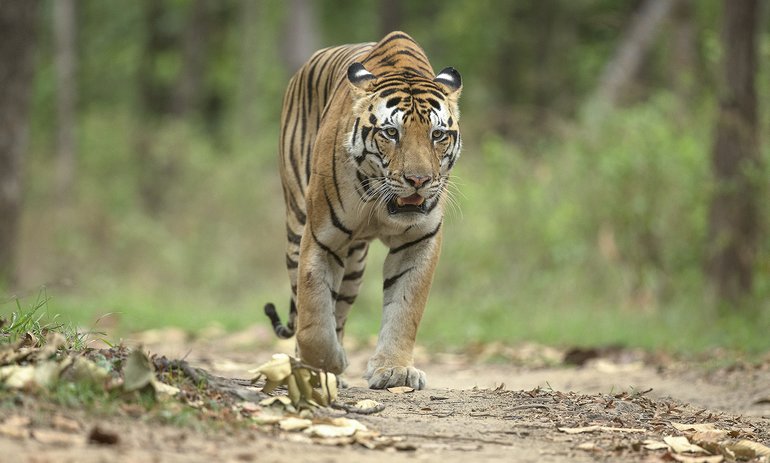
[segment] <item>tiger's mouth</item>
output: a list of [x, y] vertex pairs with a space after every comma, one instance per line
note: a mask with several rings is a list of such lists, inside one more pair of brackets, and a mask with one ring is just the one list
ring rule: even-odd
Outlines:
[[391, 215], [399, 213], [412, 212], [427, 213], [425, 198], [416, 193], [406, 197], [395, 197], [388, 202], [387, 205], [388, 211]]

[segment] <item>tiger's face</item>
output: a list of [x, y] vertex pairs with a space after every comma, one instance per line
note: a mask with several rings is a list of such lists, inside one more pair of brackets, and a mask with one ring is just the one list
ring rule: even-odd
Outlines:
[[440, 204], [449, 179], [449, 174], [461, 152], [461, 140], [458, 122], [459, 114], [457, 104], [461, 87], [461, 77], [453, 68], [442, 70], [433, 80], [408, 72], [375, 76], [357, 62], [348, 69], [348, 78], [353, 87], [353, 110], [352, 125], [347, 141], [347, 147], [356, 170], [357, 182], [356, 188], [363, 202], [374, 202], [385, 209], [390, 216], [405, 214], [404, 218], [413, 214], [429, 214]]

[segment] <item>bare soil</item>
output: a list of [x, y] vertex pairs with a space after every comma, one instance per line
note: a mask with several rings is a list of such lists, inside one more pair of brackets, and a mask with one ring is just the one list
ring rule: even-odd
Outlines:
[[[132, 408], [113, 413], [95, 412], [35, 403], [35, 396], [20, 392], [17, 406], [0, 419], [0, 462], [249, 462], [420, 461], [466, 462], [521, 461], [705, 461], [706, 454], [677, 453], [670, 449], [652, 450], [645, 448], [645, 441], [661, 441], [667, 436], [693, 436], [691, 432], [676, 429], [672, 423], [689, 424], [709, 423], [726, 433], [719, 438], [732, 443], [745, 439], [770, 447], [770, 361], [747, 364], [731, 358], [726, 367], [716, 367], [714, 361], [683, 361], [620, 349], [566, 352], [539, 346], [508, 347], [493, 344], [460, 354], [418, 352], [416, 364], [428, 374], [428, 389], [401, 394], [369, 390], [361, 377], [370, 346], [351, 346], [350, 370], [345, 377], [349, 387], [340, 391], [340, 403], [372, 398], [386, 406], [380, 413], [362, 415], [329, 408], [315, 413], [320, 416], [353, 418], [387, 438], [387, 444], [372, 450], [347, 439], [316, 439], [299, 432], [284, 432], [274, 425], [219, 422], [224, 415], [181, 425], [163, 424]], [[248, 386], [249, 370], [270, 358], [271, 353], [293, 350], [292, 344], [254, 343], [254, 339], [267, 339], [262, 328], [252, 328], [230, 336], [215, 332], [194, 341], [174, 329], [145, 333], [127, 341], [172, 359], [183, 359], [237, 389], [242, 398], [260, 398], [259, 388]], [[597, 425], [593, 432], [569, 433], [563, 430]], [[748, 460], [768, 462], [768, 457], [748, 455]]]

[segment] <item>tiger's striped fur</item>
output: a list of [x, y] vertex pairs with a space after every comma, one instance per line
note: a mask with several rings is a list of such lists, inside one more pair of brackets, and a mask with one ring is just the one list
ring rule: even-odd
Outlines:
[[458, 105], [462, 77], [450, 67], [435, 75], [425, 53], [413, 39], [403, 32], [392, 32], [377, 43], [347, 45], [319, 50], [290, 80], [283, 104], [280, 139], [280, 170], [286, 207], [287, 246], [286, 261], [292, 289], [289, 322], [283, 327], [272, 303], [264, 306], [278, 336], [285, 338], [296, 333], [299, 356], [308, 364], [341, 374], [348, 364], [342, 346], [346, 317], [357, 295], [364, 271], [369, 242], [379, 238], [390, 250], [384, 264], [384, 294], [382, 324], [375, 353], [369, 361], [366, 376], [372, 389], [404, 385], [422, 389], [425, 385], [425, 374], [413, 366], [412, 351], [440, 250], [443, 213], [449, 174], [461, 151]]

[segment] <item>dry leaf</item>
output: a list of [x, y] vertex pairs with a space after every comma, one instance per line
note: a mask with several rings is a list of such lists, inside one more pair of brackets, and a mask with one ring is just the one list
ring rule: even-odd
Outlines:
[[665, 443], [661, 441], [651, 440], [646, 440], [642, 442], [644, 448], [650, 450], [668, 450], [669, 446]]
[[353, 405], [353, 408], [359, 410], [372, 410], [377, 408], [383, 405], [374, 400], [369, 399], [365, 399], [357, 402]]
[[330, 420], [330, 424], [340, 427], [351, 427], [359, 431], [367, 431], [367, 427], [358, 421], [356, 420], [343, 417], [337, 417], [339, 418], [334, 418]]
[[596, 432], [600, 431], [605, 432], [644, 432], [644, 429], [632, 428], [621, 428], [602, 426], [595, 425], [591, 426], [574, 428], [556, 428], [560, 431], [569, 434], [576, 434]]
[[0, 435], [16, 438], [25, 438], [30, 436], [30, 431], [28, 427], [31, 423], [31, 419], [28, 417], [20, 415], [11, 415], [0, 424]]
[[727, 447], [738, 456], [750, 459], [761, 456], [770, 456], [770, 448], [760, 443], [745, 439], [743, 439], [735, 444]]
[[280, 429], [286, 431], [300, 431], [305, 429], [309, 427], [313, 424], [311, 420], [307, 419], [297, 418], [293, 417], [289, 417], [283, 419], [278, 422]]
[[409, 393], [414, 391], [414, 388], [406, 386], [399, 386], [395, 387], [387, 388], [388, 391], [394, 394], [398, 394]]
[[687, 438], [683, 436], [664, 436], [664, 442], [676, 453], [683, 453], [687, 452], [696, 453], [707, 453], [704, 449], [694, 444], [691, 444]]
[[587, 451], [592, 451], [601, 450], [601, 448], [594, 442], [586, 442], [580, 444], [576, 446], [577, 449]]
[[275, 382], [280, 382], [292, 374], [291, 359], [287, 354], [280, 353], [272, 355], [272, 360], [249, 372], [265, 376], [269, 380]]
[[329, 438], [346, 437], [352, 436], [357, 432], [357, 428], [353, 426], [344, 427], [325, 424], [317, 424], [305, 429], [304, 432], [315, 437]]
[[135, 349], [128, 356], [124, 370], [124, 376], [123, 389], [127, 392], [139, 390], [150, 384], [155, 377], [154, 372], [147, 355], [141, 349]]
[[255, 422], [260, 425], [270, 425], [278, 423], [285, 418], [283, 415], [268, 413], [270, 412], [263, 412], [252, 416], [251, 419]]
[[78, 444], [83, 442], [82, 436], [76, 434], [68, 433], [52, 430], [41, 430], [37, 429], [32, 431], [32, 437], [36, 440], [44, 444], [68, 446]]
[[79, 422], [75, 420], [56, 414], [51, 420], [51, 425], [55, 428], [62, 431], [74, 433], [81, 431], [81, 426]]
[[271, 406], [277, 403], [284, 405], [291, 405], [291, 399], [285, 396], [272, 396], [274, 397], [269, 397], [260, 401], [260, 405], [265, 406]]
[[173, 397], [180, 393], [180, 389], [176, 387], [166, 384], [160, 381], [153, 377], [150, 383], [156, 393], [161, 396], [168, 396]]
[[694, 431], [698, 432], [713, 431], [719, 431], [713, 423], [689, 424], [685, 424], [681, 423], [671, 422], [671, 425], [676, 429], [680, 431]]

